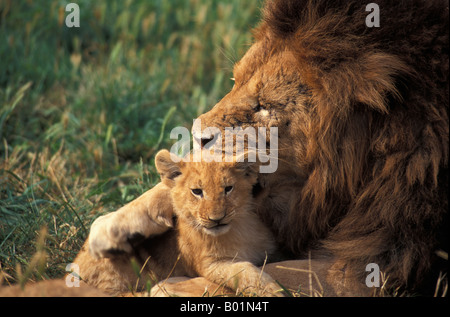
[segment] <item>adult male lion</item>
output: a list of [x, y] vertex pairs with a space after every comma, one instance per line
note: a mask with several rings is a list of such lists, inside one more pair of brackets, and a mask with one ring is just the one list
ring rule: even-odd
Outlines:
[[[305, 256], [309, 250], [326, 250], [342, 268], [364, 283], [366, 264], [376, 263], [388, 278], [389, 285], [413, 288], [421, 283], [429, 270], [439, 249], [447, 250], [439, 233], [447, 218], [448, 150], [448, 3], [443, 0], [421, 0], [401, 1], [379, 0], [380, 27], [366, 26], [366, 2], [357, 1], [295, 0], [273, 0], [265, 5], [263, 22], [254, 32], [256, 41], [234, 69], [235, 87], [213, 109], [200, 117], [203, 126], [217, 127], [223, 131], [225, 127], [278, 127], [279, 163], [276, 173], [260, 174], [259, 183], [265, 193], [260, 215], [272, 229], [281, 245], [297, 257]], [[148, 215], [163, 227], [170, 223], [171, 211], [170, 200], [164, 205], [159, 205], [155, 215], [151, 190], [117, 212], [126, 220], [117, 221], [113, 216], [98, 224], [90, 239], [98, 255], [103, 256], [112, 244], [116, 249], [129, 250], [128, 238], [136, 233], [148, 237], [148, 231], [131, 224], [127, 219]], [[204, 147], [212, 139], [200, 139]], [[108, 232], [122, 233], [108, 236]], [[164, 189], [157, 194], [164, 195]]]

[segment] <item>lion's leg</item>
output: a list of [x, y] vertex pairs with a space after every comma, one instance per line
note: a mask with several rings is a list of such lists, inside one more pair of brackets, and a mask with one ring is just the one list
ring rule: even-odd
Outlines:
[[161, 182], [154, 187], [133, 201], [122, 207], [116, 211], [100, 217], [95, 220], [91, 227], [89, 242], [89, 250], [94, 258], [114, 257], [117, 253], [130, 253], [132, 250], [132, 243], [149, 237], [153, 235], [158, 235], [163, 233], [173, 226], [172, 218], [173, 212], [169, 188]]
[[128, 292], [132, 289], [132, 285], [136, 282], [137, 277], [134, 273], [130, 264], [130, 260], [124, 257], [106, 258], [93, 258], [89, 252], [89, 240], [88, 238], [73, 263], [78, 266], [76, 274], [85, 282], [89, 285], [103, 290], [112, 295], [118, 295], [122, 293]]
[[89, 237], [85, 242], [73, 263], [79, 265], [76, 273], [80, 276], [81, 280], [92, 286], [103, 290], [109, 294], [116, 295], [123, 293], [146, 291], [148, 285], [153, 285], [157, 282], [170, 276], [182, 276], [186, 274], [182, 263], [179, 263], [179, 253], [177, 245], [177, 231], [173, 230], [170, 230], [160, 235], [153, 237], [147, 239], [133, 248], [133, 252], [129, 254], [120, 254], [113, 257], [105, 258], [96, 258], [92, 256], [89, 247]]
[[[160, 183], [133, 201], [116, 211], [101, 217], [94, 221], [88, 238], [74, 261], [79, 267], [81, 278], [89, 284], [113, 294], [117, 294], [140, 289], [145, 286], [148, 279], [155, 282], [172, 274], [184, 275], [183, 267], [177, 264], [178, 252], [176, 242], [176, 232], [168, 229], [173, 228], [173, 211], [169, 188], [165, 184]], [[134, 267], [131, 262], [134, 257], [136, 261]], [[136, 264], [141, 272], [136, 274]]]

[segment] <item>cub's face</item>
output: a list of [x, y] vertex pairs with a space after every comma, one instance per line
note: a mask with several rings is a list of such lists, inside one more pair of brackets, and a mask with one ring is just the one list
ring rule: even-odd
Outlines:
[[173, 162], [169, 152], [163, 149], [157, 155], [155, 160], [157, 168], [165, 184], [172, 188], [171, 193], [176, 214], [180, 219], [184, 220], [194, 228], [210, 235], [216, 236], [227, 232], [236, 220], [250, 209], [252, 204], [252, 189], [257, 180], [256, 173], [250, 163], [202, 162]]

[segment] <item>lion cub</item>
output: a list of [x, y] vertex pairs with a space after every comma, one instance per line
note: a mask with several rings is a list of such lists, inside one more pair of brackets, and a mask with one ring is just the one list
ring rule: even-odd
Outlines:
[[162, 182], [171, 188], [171, 195], [175, 212], [177, 216], [178, 244], [181, 254], [181, 260], [188, 274], [194, 276], [202, 276], [216, 283], [225, 285], [237, 291], [255, 293], [259, 295], [280, 295], [279, 288], [272, 278], [254, 265], [263, 265], [267, 256], [275, 252], [275, 243], [271, 233], [253, 211], [252, 188], [257, 181], [257, 173], [254, 164], [245, 162], [224, 163], [210, 162], [174, 162], [174, 157], [166, 150], [162, 150], [156, 156], [155, 161], [156, 167], [162, 178]]

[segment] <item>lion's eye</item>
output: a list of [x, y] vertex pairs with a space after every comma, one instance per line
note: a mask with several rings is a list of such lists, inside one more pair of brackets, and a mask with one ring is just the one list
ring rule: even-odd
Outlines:
[[193, 189], [191, 190], [192, 194], [196, 196], [203, 197], [203, 193], [202, 189], [200, 189], [196, 188], [198, 189]]
[[226, 186], [224, 190], [224, 191], [226, 195], [230, 193], [233, 189], [233, 186]]
[[262, 108], [261, 104], [259, 101], [257, 104], [253, 109], [255, 112], [259, 112]]

